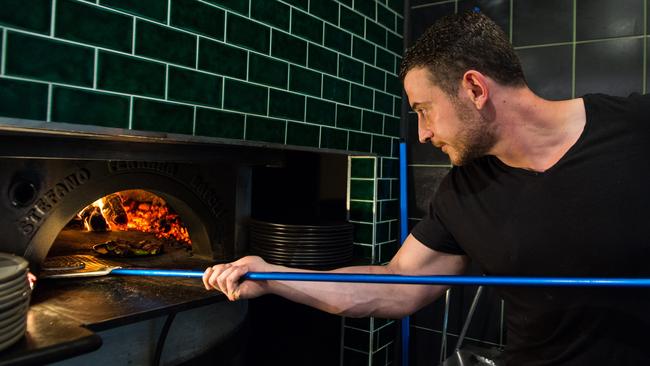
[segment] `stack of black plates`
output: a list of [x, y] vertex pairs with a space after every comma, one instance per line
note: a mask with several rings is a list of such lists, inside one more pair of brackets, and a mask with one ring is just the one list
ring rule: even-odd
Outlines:
[[352, 259], [353, 224], [345, 222], [303, 225], [274, 223], [256, 220], [251, 220], [250, 229], [250, 240], [252, 251], [271, 263], [304, 268], [331, 268], [347, 264]]

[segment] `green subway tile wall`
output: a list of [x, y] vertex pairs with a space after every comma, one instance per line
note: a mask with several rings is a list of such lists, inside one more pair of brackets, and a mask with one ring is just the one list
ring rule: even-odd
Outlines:
[[[396, 157], [385, 140], [397, 140], [399, 130], [392, 121], [389, 129], [386, 122], [400, 118], [401, 87], [396, 73], [402, 54], [402, 10], [399, 1], [387, 0], [310, 0], [95, 0], [6, 0], [0, 16], [2, 48], [0, 74], [0, 116], [51, 121], [74, 123], [262, 141], [379, 154], [387, 159]], [[95, 112], [76, 114], [62, 111], [76, 109], [62, 105], [67, 99], [59, 96], [55, 104], [53, 90], [74, 90], [91, 100]], [[247, 134], [249, 121], [261, 121], [266, 119], [280, 120], [287, 132], [279, 136], [276, 129], [261, 128], [258, 122]], [[117, 96], [126, 99], [126, 120], [111, 115], [124, 112], [105, 113], [115, 106]], [[163, 120], [155, 122], [154, 118], [165, 108], [169, 105], [176, 122], [163, 112]], [[16, 105], [16, 98], [28, 101], [29, 107]], [[306, 141], [296, 138], [307, 134]], [[224, 117], [221, 127], [217, 117]], [[94, 114], [102, 117], [93, 122]]]

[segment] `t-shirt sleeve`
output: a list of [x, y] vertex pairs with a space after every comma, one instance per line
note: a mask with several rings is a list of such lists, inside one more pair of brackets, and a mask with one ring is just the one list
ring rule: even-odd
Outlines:
[[427, 214], [413, 229], [411, 233], [416, 239], [428, 247], [434, 250], [450, 254], [465, 255], [464, 251], [458, 244], [451, 233], [447, 229], [438, 213], [440, 211], [441, 199], [439, 191], [435, 198], [430, 202]]

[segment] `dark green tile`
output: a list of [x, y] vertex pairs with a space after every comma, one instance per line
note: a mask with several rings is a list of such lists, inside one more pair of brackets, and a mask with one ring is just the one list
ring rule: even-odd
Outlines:
[[349, 103], [350, 89], [350, 83], [344, 80], [341, 80], [324, 74], [323, 79], [323, 98], [347, 104]]
[[166, 22], [167, 18], [167, 1], [155, 0], [100, 0], [100, 4], [127, 12], [133, 14], [163, 22]]
[[310, 1], [310, 13], [322, 19], [330, 22], [338, 26], [339, 10], [338, 11], [339, 5], [333, 0], [318, 0], [316, 1]]
[[376, 226], [376, 242], [379, 243], [387, 242], [389, 239], [389, 233], [390, 223], [386, 222], [382, 223], [377, 223]]
[[368, 17], [372, 19], [375, 19], [376, 11], [375, 12], [375, 7], [376, 1], [374, 0], [355, 0], [354, 3], [354, 9], [360, 12]]
[[[398, 16], [396, 20], [396, 27], [395, 31], [399, 34], [404, 34], [404, 19]], [[389, 45], [389, 49], [390, 47], [390, 32], [389, 35], [389, 41], [388, 39]]]
[[165, 65], [137, 58], [109, 52], [99, 51], [98, 55], [97, 78], [97, 88], [131, 94], [136, 94], [155, 97], [164, 97], [165, 91]]
[[397, 200], [393, 200], [389, 201], [385, 201], [379, 202], [380, 213], [379, 220], [382, 221], [390, 220], [399, 218], [399, 205]]
[[[374, 242], [372, 241], [373, 235], [373, 224], [354, 223], [354, 235], [353, 239], [354, 243], [358, 243], [371, 244]], [[371, 182], [373, 181], [368, 181]]]
[[290, 65], [289, 90], [299, 92], [318, 97], [320, 97], [321, 89], [321, 84], [322, 74], [312, 71], [308, 69], [293, 65]]
[[212, 110], [201, 108], [197, 108], [196, 117], [196, 129], [195, 134], [199, 136], [205, 136], [238, 139], [243, 139], [244, 133], [245, 116], [243, 114]]
[[221, 100], [222, 78], [200, 72], [170, 66], [168, 77], [168, 99], [198, 104], [203, 104], [215, 107], [221, 107]]
[[205, 0], [205, 1], [236, 12], [240, 13], [244, 15], [248, 15], [249, 11], [249, 2], [240, 0]]
[[323, 23], [322, 21], [303, 12], [295, 10], [292, 13], [292, 23], [291, 28], [292, 34], [302, 37], [322, 45], [323, 37]]
[[280, 61], [267, 57], [252, 53], [251, 52], [249, 59], [249, 72], [248, 79], [251, 81], [267, 85], [286, 89], [288, 81], [288, 64], [282, 61]]
[[48, 81], [88, 86], [93, 86], [94, 51], [90, 48], [83, 47], [39, 37], [7, 31], [6, 58], [5, 71], [7, 75], [22, 76]]
[[392, 140], [389, 138], [376, 135], [372, 135], [372, 152], [384, 156], [390, 156], [392, 148]]
[[193, 107], [188, 106], [142, 99], [134, 98], [133, 106], [132, 129], [137, 130], [155, 131], [171, 133], [188, 134], [192, 134], [193, 130]]
[[243, 50], [228, 45], [224, 43], [210, 41], [205, 39], [200, 39], [199, 44], [199, 69], [242, 79], [246, 79], [247, 67], [247, 52]]
[[396, 22], [396, 18], [395, 13], [390, 10], [381, 4], [377, 4], [377, 17], [378, 23], [382, 24], [387, 28], [391, 30], [395, 30]]
[[381, 161], [382, 168], [381, 173], [381, 178], [397, 178], [399, 175], [399, 163], [398, 159], [390, 159], [382, 158]]
[[[371, 333], [361, 330], [349, 327], [345, 327], [343, 336], [345, 340], [345, 346], [358, 350], [367, 350], [370, 343], [371, 345], [370, 339]], [[378, 366], [380, 363], [377, 363]]]
[[367, 88], [363, 86], [355, 85], [357, 84], [351, 84], [351, 104], [360, 107], [369, 109], [373, 109], [373, 93], [372, 89]]
[[388, 72], [393, 73], [395, 72], [395, 56], [391, 53], [384, 50], [380, 48], [377, 48], [376, 61], [376, 66], [383, 69]]
[[322, 47], [318, 46], [314, 44], [310, 43], [308, 46], [308, 67], [312, 69], [316, 69], [336, 76], [337, 68], [337, 54], [334, 52]]
[[348, 33], [333, 26], [329, 24], [325, 24], [324, 45], [329, 48], [333, 49], [345, 54], [350, 54], [351, 50], [351, 35]]
[[379, 179], [377, 182], [377, 199], [380, 200], [390, 199], [391, 197], [391, 180], [385, 179]]
[[370, 20], [366, 18], [366, 35], [365, 39], [377, 45], [384, 47], [386, 46], [387, 33], [386, 29]]
[[262, 141], [276, 143], [284, 143], [286, 125], [286, 121], [252, 116], [246, 116], [246, 140]]
[[[347, 7], [352, 7], [353, 1], [354, 0], [337, 0], [342, 4], [349, 6]], [[339, 7], [342, 9], [345, 7]]]
[[336, 126], [340, 128], [356, 130], [360, 130], [361, 124], [361, 116], [362, 114], [360, 109], [339, 104], [337, 107], [337, 122]]
[[380, 260], [382, 263], [385, 262], [390, 261], [395, 255], [399, 249], [399, 244], [397, 240], [395, 240], [388, 243], [381, 245], [379, 249], [380, 251]]
[[287, 139], [286, 143], [289, 145], [293, 145], [315, 147], [319, 147], [320, 129], [318, 126], [309, 125], [298, 123], [288, 123], [287, 130]]
[[302, 9], [306, 11], [307, 9], [308, 11], [308, 0], [284, 0], [285, 2], [290, 4], [294, 6]]
[[[376, 263], [372, 263], [372, 250], [371, 246], [367, 245], [353, 245], [353, 257], [355, 261], [355, 264], [361, 265], [363, 264], [370, 265]], [[360, 365], [375, 364], [369, 362], [369, 354], [353, 351], [349, 349], [344, 349], [343, 353], [344, 365]]]
[[342, 28], [354, 33], [362, 37], [364, 36], [364, 18], [357, 13], [345, 7], [341, 7], [340, 20], [340, 25]]
[[396, 35], [389, 32], [387, 34], [387, 48], [391, 51], [399, 55], [403, 54], [403, 38], [397, 35]]
[[321, 136], [320, 147], [323, 148], [343, 150], [347, 150], [347, 137], [348, 131], [342, 130], [332, 128], [322, 127]]
[[136, 25], [136, 30], [135, 53], [144, 56], [169, 62], [194, 67], [196, 54], [196, 40], [195, 36], [145, 21], [137, 20]]
[[376, 159], [372, 158], [351, 158], [351, 177], [358, 178], [375, 178], [375, 165]]
[[359, 133], [351, 131], [349, 133], [348, 149], [352, 151], [370, 152], [371, 148], [371, 134]]
[[194, 0], [172, 0], [170, 12], [170, 25], [210, 37], [216, 38], [221, 40], [224, 36], [224, 32], [225, 12], [212, 6], [207, 5]]
[[129, 97], [69, 88], [54, 86], [52, 93], [52, 105], [51, 120], [55, 122], [65, 122], [108, 127], [124, 128], [128, 128], [129, 121]]
[[400, 137], [400, 119], [395, 117], [385, 116], [384, 117], [384, 134], [387, 135], [395, 137]]
[[[401, 102], [401, 98], [394, 98], [393, 105], [394, 107], [393, 112], [392, 114], [397, 117], [399, 117], [401, 114], [402, 103]], [[389, 114], [391, 113], [387, 112], [385, 112]]]
[[395, 138], [397, 139], [391, 139], [392, 151], [391, 157], [398, 158], [400, 157], [400, 144], [399, 139]]
[[386, 77], [386, 91], [391, 94], [396, 96], [401, 97], [402, 93], [402, 84], [399, 78], [398, 77], [393, 75], [387, 74]]
[[374, 200], [374, 180], [350, 180], [350, 199]]
[[355, 58], [359, 59], [371, 64], [374, 64], [375, 58], [375, 46], [368, 42], [362, 39], [357, 37], [353, 37], [353, 51], [352, 53]]
[[271, 51], [272, 56], [284, 59], [298, 64], [305, 65], [307, 57], [307, 42], [298, 38], [274, 29], [272, 30]]
[[270, 44], [270, 28], [242, 17], [232, 14], [228, 14], [227, 21], [227, 42], [234, 44], [263, 53], [268, 53]]
[[377, 133], [381, 134], [383, 131], [383, 115], [381, 114], [365, 110], [363, 113], [363, 119], [362, 130], [366, 132]]
[[56, 37], [101, 46], [131, 53], [133, 34], [132, 36], [133, 22], [132, 17], [127, 16], [111, 11], [104, 10], [92, 5], [68, 0], [57, 0], [55, 33]]
[[268, 88], [234, 80], [226, 79], [224, 89], [224, 109], [230, 109], [245, 112], [260, 114], [267, 114]]
[[294, 120], [304, 121], [305, 109], [305, 96], [297, 94], [271, 89], [269, 97], [269, 115], [274, 117], [287, 118]]
[[251, 14], [252, 18], [256, 19], [275, 27], [286, 30], [289, 30], [290, 11], [290, 7], [278, 1], [260, 0], [251, 0]]
[[372, 87], [380, 90], [384, 90], [385, 86], [385, 72], [382, 70], [365, 64], [365, 76], [364, 85]]
[[375, 94], [375, 101], [374, 110], [388, 114], [392, 114], [394, 105], [393, 104], [393, 98], [388, 94], [376, 91]]
[[363, 83], [363, 63], [357, 61], [351, 58], [340, 55], [339, 58], [339, 76], [348, 80], [360, 83]]
[[404, 4], [403, 0], [388, 0], [387, 5], [388, 3], [389, 8], [395, 11], [397, 14], [402, 15], [403, 13], [404, 8]]
[[365, 202], [351, 201], [350, 204], [350, 220], [356, 221], [369, 222], [373, 221], [373, 202]]
[[307, 98], [306, 111], [306, 121], [319, 124], [333, 126], [335, 125], [335, 121], [336, 105], [333, 103], [325, 101], [318, 99], [311, 98]]
[[0, 13], [0, 24], [12, 27], [34, 31], [36, 32], [49, 34], [50, 28], [51, 6], [51, 0], [3, 0], [2, 5], [3, 10]]
[[395, 180], [391, 181], [391, 199], [399, 199], [400, 191], [399, 193], [400, 187], [399, 180]]
[[[371, 318], [370, 317], [360, 318], [353, 318], [345, 317], [344, 320], [345, 326], [353, 327], [358, 329], [369, 330], [370, 328], [370, 322]], [[357, 226], [363, 225], [367, 225], [368, 224], [354, 223], [353, 224], [354, 226], [356, 231]]]
[[23, 81], [0, 78], [0, 116], [7, 117], [19, 118], [46, 121], [48, 97], [48, 86], [45, 84]]

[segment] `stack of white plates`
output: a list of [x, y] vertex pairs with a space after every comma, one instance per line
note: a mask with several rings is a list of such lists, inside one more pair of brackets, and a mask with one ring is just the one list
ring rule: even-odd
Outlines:
[[11, 254], [0, 253], [0, 351], [4, 350], [18, 341], [23, 337], [26, 329], [26, 319], [29, 303], [31, 291], [27, 277], [28, 263], [25, 259]]

